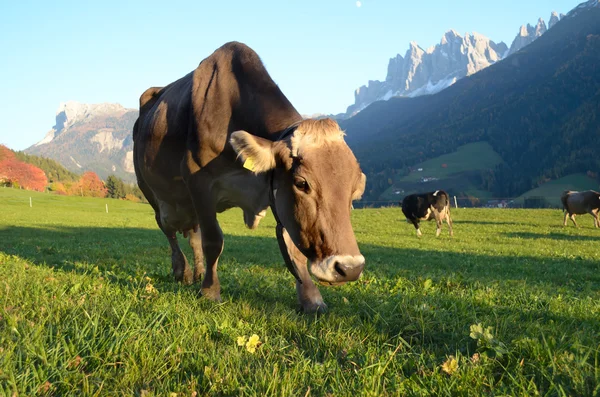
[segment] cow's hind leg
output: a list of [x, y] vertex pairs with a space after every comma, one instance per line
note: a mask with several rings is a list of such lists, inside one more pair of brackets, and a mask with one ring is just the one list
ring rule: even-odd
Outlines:
[[296, 288], [298, 301], [303, 311], [307, 313], [322, 312], [327, 311], [327, 306], [324, 302], [321, 294], [318, 288], [312, 280], [308, 271], [307, 264], [307, 259], [297, 248], [284, 228], [280, 224], [277, 227], [277, 236], [281, 252], [287, 266], [295, 266], [300, 281], [296, 280]]
[[185, 256], [181, 250], [177, 238], [176, 231], [163, 227], [160, 220], [160, 216], [157, 212], [156, 220], [159, 227], [165, 235], [170, 245], [171, 251], [172, 272], [175, 280], [184, 284], [191, 284], [193, 281], [193, 277], [191, 269]]
[[567, 222], [568, 222], [569, 215], [568, 211], [565, 211], [564, 214], [564, 219], [563, 226], [565, 227], [567, 226]]
[[592, 216], [594, 219], [594, 227], [596, 228], [600, 227], [600, 225], [599, 212], [594, 210], [590, 210], [589, 212]]
[[578, 226], [575, 219], [575, 214], [570, 214], [570, 218], [572, 221], [575, 227], [579, 227]]
[[448, 210], [445, 215], [445, 219], [449, 229], [449, 232], [450, 236], [453, 236], [453, 224], [452, 220], [450, 216], [450, 212]]
[[434, 210], [433, 212], [435, 221], [436, 221], [436, 237], [439, 237], [441, 233], [442, 223], [443, 220], [441, 215], [438, 211]]
[[189, 244], [192, 249], [194, 257], [194, 270], [193, 279], [195, 283], [201, 280], [202, 275], [205, 271], [204, 266], [204, 257], [202, 247], [201, 233], [198, 229], [190, 231], [189, 239]]

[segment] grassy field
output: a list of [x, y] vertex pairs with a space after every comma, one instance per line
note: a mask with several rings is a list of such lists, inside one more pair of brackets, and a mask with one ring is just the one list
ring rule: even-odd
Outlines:
[[[455, 236], [434, 237], [435, 224], [425, 223], [421, 240], [396, 208], [353, 211], [355, 232], [368, 265], [360, 281], [340, 287], [320, 287], [330, 312], [316, 317], [297, 313], [293, 278], [285, 269], [274, 237], [274, 222], [270, 214], [256, 231], [244, 230], [241, 211], [233, 210], [219, 215], [225, 236], [225, 250], [219, 265], [223, 300], [219, 305], [198, 297], [198, 286], [178, 286], [171, 279], [168, 244], [154, 223], [149, 205], [111, 200], [64, 197], [0, 188], [0, 395], [115, 396], [271, 395], [276, 396], [420, 396], [543, 395], [600, 396], [600, 230], [592, 229], [592, 218], [582, 216], [580, 229], [561, 227], [562, 215], [559, 210], [521, 210], [475, 209], [453, 211]], [[255, 333], [262, 344], [237, 345]]]
[[[396, 180], [389, 189], [382, 193], [381, 199], [395, 201], [409, 194], [440, 189], [452, 189], [461, 191], [482, 199], [491, 198], [491, 192], [480, 190], [470, 181], [469, 174], [487, 169], [492, 169], [502, 162], [502, 158], [496, 153], [488, 142], [478, 142], [460, 146], [457, 151], [417, 164], [413, 168], [423, 170], [413, 172]], [[423, 183], [420, 178], [433, 178], [438, 180]], [[395, 194], [396, 191], [403, 191], [401, 194]]]
[[[488, 142], [478, 142], [460, 146], [457, 151], [432, 159], [416, 165], [412, 168], [423, 168], [422, 172], [413, 172], [401, 179], [400, 182], [414, 182], [418, 181], [423, 177], [433, 177], [442, 179], [451, 175], [463, 172], [477, 170], [492, 169], [502, 162], [502, 158], [496, 153]], [[446, 167], [442, 166], [446, 163]]]
[[526, 197], [546, 197], [549, 204], [558, 207], [563, 207], [560, 201], [560, 197], [563, 191], [568, 190], [599, 190], [598, 182], [584, 174], [571, 174], [562, 178], [552, 181], [546, 183], [537, 188], [530, 190], [514, 200], [519, 203], [522, 203]]

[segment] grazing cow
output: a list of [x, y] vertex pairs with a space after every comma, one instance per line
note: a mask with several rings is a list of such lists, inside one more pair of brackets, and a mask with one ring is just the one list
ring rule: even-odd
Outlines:
[[410, 195], [404, 198], [402, 202], [402, 211], [409, 222], [413, 224], [419, 237], [422, 235], [419, 226], [420, 220], [430, 220], [435, 219], [437, 224], [436, 236], [440, 236], [443, 219], [447, 221], [451, 237], [453, 235], [452, 222], [450, 215], [450, 202], [448, 194], [444, 191], [438, 190], [436, 191], [427, 193]]
[[[256, 228], [270, 206], [277, 222], [276, 235], [285, 264], [296, 279], [297, 297], [304, 311], [319, 311], [327, 308], [308, 271], [322, 284], [335, 285], [359, 279], [366, 261], [359, 251], [350, 220], [351, 202], [362, 195], [366, 180], [337, 123], [331, 119], [304, 120], [270, 77], [257, 54], [244, 44], [233, 42], [224, 45], [200, 63], [194, 71], [165, 87], [148, 88], [140, 97], [140, 114], [133, 131], [135, 172], [139, 186], [154, 209], [157, 223], [169, 242], [174, 278], [187, 284], [199, 281], [205, 272], [201, 287], [202, 295], [220, 302], [220, 287], [216, 266], [224, 245], [223, 235], [216, 214], [234, 207], [241, 207], [246, 227]], [[187, 235], [194, 254], [194, 269], [190, 267], [178, 244], [176, 232]]]
[[600, 227], [600, 221], [599, 217], [600, 207], [600, 193], [592, 190], [587, 191], [580, 192], [574, 191], [564, 191], [561, 196], [561, 200], [563, 207], [563, 212], [565, 213], [563, 225], [566, 227], [568, 216], [572, 221], [576, 228], [578, 226], [575, 220], [575, 215], [590, 213], [594, 219], [594, 225], [596, 228]]

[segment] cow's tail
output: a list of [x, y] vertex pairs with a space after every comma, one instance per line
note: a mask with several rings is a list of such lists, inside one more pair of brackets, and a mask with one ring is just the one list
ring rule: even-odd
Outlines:
[[563, 191], [562, 195], [561, 196], [561, 200], [563, 207], [563, 213], [566, 212], [568, 212], [568, 206], [567, 202], [568, 196], [569, 191]]
[[445, 205], [447, 213], [450, 214], [450, 210], [451, 206], [450, 202], [450, 198], [448, 194], [449, 193], [443, 192], [443, 196], [445, 197]]

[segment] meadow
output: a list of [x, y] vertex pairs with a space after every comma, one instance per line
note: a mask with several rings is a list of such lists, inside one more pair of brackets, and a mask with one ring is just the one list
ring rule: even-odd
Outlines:
[[579, 217], [581, 228], [563, 227], [560, 210], [453, 209], [455, 237], [449, 237], [445, 227], [441, 238], [435, 238], [435, 223], [424, 223], [420, 240], [397, 208], [353, 210], [354, 231], [368, 264], [361, 280], [339, 287], [319, 287], [330, 311], [320, 316], [298, 313], [293, 278], [287, 271], [277, 248], [273, 219], [270, 213], [255, 231], [244, 229], [241, 212], [235, 209], [218, 215], [226, 238], [219, 266], [223, 303], [215, 303], [198, 296], [199, 287], [177, 285], [170, 275], [170, 251], [148, 205], [115, 200], [69, 197], [0, 188], [0, 396], [100, 396], [262, 396], [445, 396], [517, 395], [600, 396], [600, 230], [595, 230], [590, 216]]

